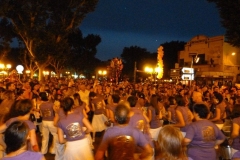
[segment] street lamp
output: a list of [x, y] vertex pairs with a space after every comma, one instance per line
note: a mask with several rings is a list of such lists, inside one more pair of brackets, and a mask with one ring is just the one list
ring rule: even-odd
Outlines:
[[29, 76], [31, 72], [30, 70], [27, 70], [25, 71], [28, 77], [29, 77]]
[[105, 70], [99, 70], [98, 73], [103, 79], [104, 77], [107, 73], [107, 71]]
[[6, 65], [1, 63], [0, 65], [0, 69], [2, 73], [6, 75], [6, 74], [9, 75], [9, 71], [11, 68], [12, 67], [11, 64], [6, 64]]
[[43, 71], [43, 76], [44, 74], [45, 79], [48, 79], [49, 71]]
[[[144, 71], [147, 73], [151, 75], [151, 79], [154, 78], [154, 83], [155, 81], [156, 83], [156, 77], [159, 72], [160, 72], [160, 68], [158, 67], [154, 68], [154, 69], [150, 67], [145, 67]], [[154, 74], [154, 77], [153, 76]]]
[[23, 74], [24, 67], [22, 65], [18, 65], [17, 67], [16, 65], [16, 69], [19, 75], [19, 81], [20, 79], [20, 74]]

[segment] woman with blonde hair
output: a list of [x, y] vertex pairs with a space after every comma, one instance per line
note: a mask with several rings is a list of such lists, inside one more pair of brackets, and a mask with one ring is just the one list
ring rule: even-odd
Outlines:
[[163, 126], [159, 133], [158, 139], [159, 147], [159, 151], [155, 152], [157, 153], [155, 159], [156, 160], [191, 160], [191, 158], [188, 158], [186, 155], [186, 148], [183, 143], [183, 136], [179, 129], [176, 128], [170, 125]]

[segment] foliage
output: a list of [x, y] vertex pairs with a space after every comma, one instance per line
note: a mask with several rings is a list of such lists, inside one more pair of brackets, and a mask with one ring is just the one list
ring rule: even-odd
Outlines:
[[68, 43], [71, 44], [71, 48], [70, 53], [71, 51], [70, 57], [68, 57], [69, 61], [67, 62], [69, 63], [68, 65], [72, 67], [75, 71], [79, 72], [83, 72], [86, 74], [90, 74], [90, 72], [94, 72], [94, 70], [96, 67], [101, 61], [95, 57], [97, 50], [96, 46], [101, 42], [101, 39], [99, 35], [96, 35], [90, 34], [85, 37], [83, 37], [82, 33], [79, 29], [75, 29], [71, 34], [70, 33], [68, 39]]
[[163, 59], [164, 69], [163, 78], [169, 78], [170, 76], [170, 69], [176, 68], [175, 67], [175, 63], [178, 63], [178, 52], [182, 50], [184, 50], [184, 46], [186, 43], [187, 42], [179, 41], [172, 41], [170, 42], [166, 42], [160, 45], [163, 46], [164, 54]]
[[238, 47], [240, 47], [240, 1], [238, 0], [207, 0], [210, 2], [214, 2], [219, 11], [220, 16], [222, 20], [221, 21], [222, 26], [226, 29], [225, 37], [226, 37], [227, 42], [228, 42], [232, 45]]
[[122, 52], [121, 57], [124, 63], [123, 71], [123, 75], [127, 75], [130, 79], [131, 78], [133, 77], [135, 61], [137, 64], [137, 69], [139, 70], [143, 70], [144, 65], [149, 64], [155, 64], [155, 66], [157, 62], [157, 58], [155, 56], [153, 59], [153, 54], [149, 52], [144, 48], [141, 48], [137, 46], [131, 46], [129, 47], [125, 47]]
[[[9, 27], [9, 33], [16, 33], [11, 38], [16, 38], [23, 43], [26, 48], [28, 52], [27, 53], [30, 59], [34, 61], [39, 68], [44, 68], [50, 63], [53, 58], [64, 58], [64, 54], [70, 54], [70, 48], [68, 44], [68, 36], [74, 29], [78, 28], [85, 16], [90, 12], [94, 11], [96, 5], [99, 0], [31, 0], [0, 0], [0, 16], [6, 18], [1, 20], [1, 24], [3, 20], [7, 20], [7, 24], [6, 21], [3, 26], [5, 26], [9, 23], [12, 27]], [[7, 37], [6, 32], [0, 33], [2, 37]]]

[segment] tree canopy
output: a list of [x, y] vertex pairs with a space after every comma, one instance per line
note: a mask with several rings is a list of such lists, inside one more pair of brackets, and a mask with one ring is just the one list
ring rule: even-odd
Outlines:
[[148, 52], [145, 48], [143, 48], [136, 46], [131, 46], [129, 47], [125, 47], [122, 52], [121, 57], [124, 63], [123, 72], [123, 74], [125, 74], [129, 76], [130, 78], [133, 77], [134, 69], [134, 65], [136, 61], [137, 65], [137, 69], [139, 70], [143, 70], [144, 65], [147, 64], [156, 64], [157, 60], [156, 56], [155, 59], [152, 57], [152, 53]]
[[182, 50], [184, 50], [184, 46], [186, 43], [187, 42], [179, 41], [173, 41], [169, 42], [166, 42], [160, 45], [163, 46], [164, 54], [163, 58], [164, 70], [163, 77], [165, 78], [169, 78], [170, 76], [170, 69], [176, 68], [175, 67], [175, 63], [178, 63], [178, 52]]
[[0, 0], [0, 15], [2, 18], [0, 24], [3, 23], [3, 26], [9, 26], [8, 29], [9, 32], [0, 33], [0, 38], [8, 41], [6, 33], [11, 33], [12, 37], [10, 38], [16, 38], [26, 47], [27, 53], [29, 57], [36, 65], [39, 69], [46, 67], [51, 61], [51, 60], [60, 55], [69, 54], [71, 48], [69, 47], [68, 40], [69, 34], [73, 32], [77, 28], [78, 28], [82, 21], [88, 13], [94, 11], [96, 5], [98, 0], [32, 0]]
[[219, 11], [220, 16], [222, 20], [221, 21], [222, 26], [226, 29], [225, 37], [226, 37], [227, 42], [228, 42], [232, 45], [238, 47], [240, 47], [240, 0], [207, 0], [210, 2], [214, 2]]

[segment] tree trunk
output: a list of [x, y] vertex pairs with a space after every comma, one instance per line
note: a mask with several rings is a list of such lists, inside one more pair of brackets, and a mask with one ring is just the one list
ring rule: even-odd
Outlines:
[[43, 69], [43, 67], [39, 67], [38, 80], [40, 81], [44, 81], [45, 80], [43, 74], [44, 67]]

